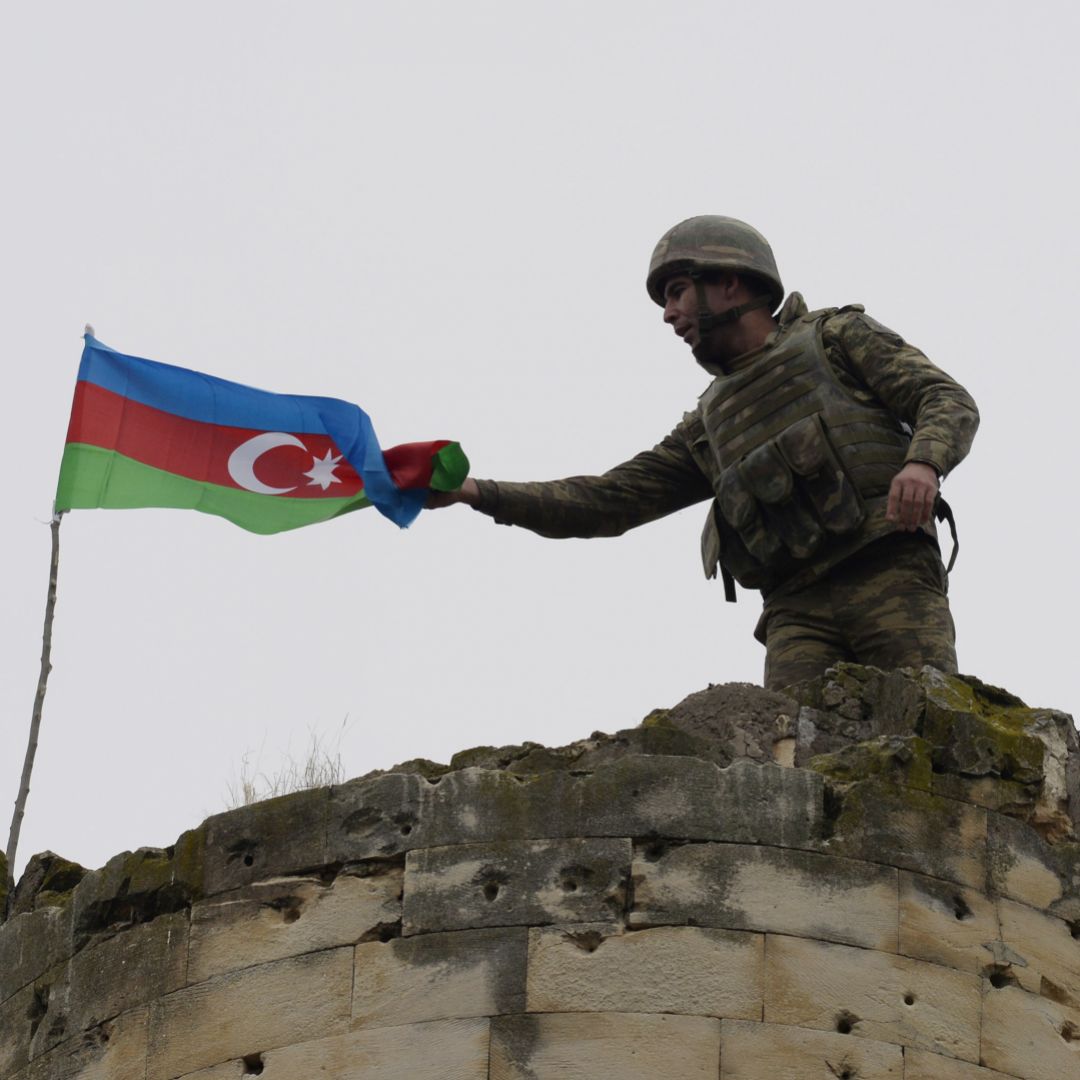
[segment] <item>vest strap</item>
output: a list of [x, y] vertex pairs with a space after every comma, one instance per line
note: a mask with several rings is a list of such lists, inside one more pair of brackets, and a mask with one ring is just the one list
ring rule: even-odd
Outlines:
[[936, 500], [934, 512], [935, 519], [939, 522], [945, 521], [949, 524], [952, 540], [952, 549], [949, 561], [946, 567], [946, 572], [951, 573], [958, 554], [959, 546], [954, 514], [948, 503], [939, 495]]
[[733, 603], [737, 602], [737, 598], [734, 579], [731, 573], [726, 567], [721, 564], [720, 567], [725, 596], [725, 601]]

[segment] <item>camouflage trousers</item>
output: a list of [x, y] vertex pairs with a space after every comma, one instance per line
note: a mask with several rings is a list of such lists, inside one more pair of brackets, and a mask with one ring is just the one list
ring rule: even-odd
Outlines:
[[766, 646], [764, 686], [775, 690], [815, 676], [837, 661], [850, 661], [890, 669], [931, 665], [951, 674], [957, 672], [954, 626], [947, 599], [947, 576], [935, 543], [921, 533], [898, 533], [872, 543], [831, 571], [824, 579], [792, 594], [767, 600], [755, 634]]

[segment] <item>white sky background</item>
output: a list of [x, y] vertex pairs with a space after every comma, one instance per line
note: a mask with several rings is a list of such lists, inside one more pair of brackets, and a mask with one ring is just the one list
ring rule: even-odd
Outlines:
[[[1077, 6], [1073, 3], [710, 3], [205, 3], [26, 4], [8, 9], [0, 82], [4, 156], [0, 261], [9, 410], [1, 445], [9, 470], [4, 529], [0, 760], [3, 836], [18, 783], [36, 680], [49, 551], [47, 523], [86, 320], [112, 348], [278, 391], [345, 397], [369, 411], [383, 444], [444, 437], [460, 439], [479, 477], [538, 479], [602, 470], [657, 442], [708, 382], [644, 293], [648, 254], [664, 229], [693, 213], [728, 213], [754, 223], [773, 243], [784, 280], [814, 307], [860, 302], [968, 386], [984, 416], [971, 458], [946, 483], [963, 542], [951, 589], [962, 669], [1037, 703], [1076, 712], [1076, 436], [1079, 394], [1072, 311], [1077, 285]], [[340, 747], [349, 775], [485, 743], [561, 742], [630, 725], [713, 681], [760, 681], [763, 650], [750, 636], [760, 605], [753, 593], [731, 606], [699, 567], [700, 506], [617, 540], [549, 542], [460, 508], [425, 515], [405, 533], [371, 510], [276, 537], [253, 536], [215, 517], [174, 511], [77, 511], [64, 518], [53, 674], [18, 863], [46, 847], [93, 867], [122, 849], [165, 844], [223, 806], [244, 755], [267, 773], [349, 721]]]

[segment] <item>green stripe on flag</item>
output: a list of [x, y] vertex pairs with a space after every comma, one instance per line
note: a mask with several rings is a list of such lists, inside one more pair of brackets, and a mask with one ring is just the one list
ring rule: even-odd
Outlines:
[[255, 533], [270, 534], [328, 520], [344, 513], [370, 505], [369, 500], [361, 494], [346, 498], [292, 498], [280, 495], [264, 495], [185, 478], [136, 461], [114, 451], [79, 443], [68, 443], [64, 450], [56, 496], [56, 511], [80, 508], [107, 508], [118, 509], [151, 507], [189, 509], [224, 517], [239, 526]]
[[453, 441], [435, 453], [433, 460], [432, 475], [429, 485], [432, 490], [441, 491], [453, 491], [459, 489], [469, 472], [469, 461], [459, 443]]

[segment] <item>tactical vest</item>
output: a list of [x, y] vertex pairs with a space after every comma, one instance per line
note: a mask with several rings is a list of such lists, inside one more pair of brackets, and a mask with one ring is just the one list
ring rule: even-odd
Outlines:
[[731, 579], [767, 594], [803, 587], [864, 545], [896, 530], [884, 517], [892, 479], [903, 465], [911, 436], [884, 407], [859, 403], [839, 381], [827, 357], [822, 340], [822, 323], [838, 309], [825, 309], [800, 317], [775, 345], [740, 371], [719, 375], [700, 398], [698, 413], [704, 432], [691, 451], [712, 479], [716, 497], [702, 536], [702, 555], [706, 576], [713, 577], [721, 566], [729, 599], [735, 599]]

